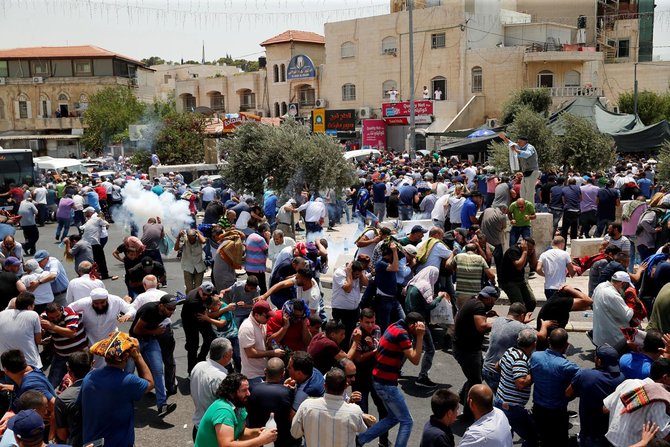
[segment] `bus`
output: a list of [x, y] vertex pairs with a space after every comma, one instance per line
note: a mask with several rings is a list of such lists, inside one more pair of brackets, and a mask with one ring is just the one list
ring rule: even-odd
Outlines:
[[[29, 186], [34, 186], [34, 177], [35, 173], [33, 159], [33, 153], [31, 149], [5, 149], [0, 151], [0, 192], [7, 192], [11, 184], [21, 185], [26, 184]], [[6, 205], [6, 198], [0, 196], [0, 206]]]

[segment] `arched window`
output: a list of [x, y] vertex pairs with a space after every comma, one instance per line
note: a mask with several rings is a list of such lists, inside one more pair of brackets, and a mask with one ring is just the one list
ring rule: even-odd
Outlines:
[[565, 87], [579, 87], [581, 84], [581, 79], [580, 81], [581, 76], [579, 72], [572, 70], [565, 73]]
[[275, 83], [279, 82], [279, 68], [277, 64], [274, 64], [273, 67], [273, 82]]
[[436, 76], [431, 81], [432, 90], [432, 94], [433, 100], [447, 100], [447, 79], [441, 76]]
[[58, 96], [58, 101], [62, 101], [66, 102], [70, 100], [69, 99], [68, 95], [64, 93], [60, 93]]
[[21, 93], [15, 102], [15, 119], [27, 119], [32, 118], [32, 113], [31, 102], [29, 98], [26, 94]]
[[313, 107], [315, 104], [315, 89], [311, 85], [305, 84], [298, 87], [297, 92], [298, 97], [299, 101], [299, 105], [303, 107]]
[[353, 58], [355, 55], [355, 46], [353, 42], [347, 41], [348, 42], [344, 42], [341, 46], [341, 58]]
[[280, 67], [280, 82], [285, 82], [286, 80], [286, 71], [285, 64], [281, 64]]
[[238, 91], [240, 99], [240, 111], [246, 111], [251, 110], [256, 108], [255, 94], [249, 89], [242, 89]]
[[42, 92], [40, 95], [40, 100], [38, 110], [38, 116], [44, 118], [49, 118], [51, 114], [51, 103], [48, 96]]
[[216, 112], [225, 112], [225, 97], [218, 91], [211, 91], [206, 94], [209, 98], [209, 103], [210, 101], [209, 107]]
[[537, 87], [552, 88], [554, 85], [554, 73], [548, 70], [543, 70], [538, 73]]
[[387, 36], [389, 37], [385, 37], [382, 41], [382, 53], [385, 54], [396, 54], [397, 50], [397, 40], [396, 38], [392, 36]]
[[4, 120], [5, 118], [5, 110], [4, 103], [2, 99], [0, 99], [0, 120]]
[[274, 105], [274, 112], [273, 116], [275, 117], [279, 117], [280, 115], [280, 106], [278, 102], [275, 102]]
[[483, 72], [481, 67], [477, 66], [472, 68], [471, 75], [471, 89], [472, 93], [478, 93], [482, 92], [483, 88]]
[[356, 86], [353, 84], [349, 83], [342, 85], [342, 100], [345, 101], [351, 101], [356, 100]]
[[286, 102], [282, 102], [281, 105], [281, 116], [283, 116], [287, 114], [288, 112], [288, 107]]
[[188, 112], [192, 112], [196, 107], [196, 98], [192, 95], [188, 93], [185, 93], [180, 95], [182, 102], [183, 111]]
[[383, 98], [385, 99], [389, 99], [390, 97], [390, 91], [395, 90], [397, 89], [397, 85], [396, 81], [392, 80], [388, 80], [383, 82], [382, 86], [382, 90]]

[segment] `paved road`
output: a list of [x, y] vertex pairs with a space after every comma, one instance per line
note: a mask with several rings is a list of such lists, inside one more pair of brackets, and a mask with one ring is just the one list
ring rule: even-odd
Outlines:
[[[146, 396], [136, 407], [136, 445], [140, 447], [150, 447], [162, 445], [179, 446], [192, 445], [191, 435], [192, 429], [191, 420], [193, 405], [189, 395], [189, 387], [186, 371], [186, 353], [184, 347], [184, 336], [178, 310], [173, 319], [177, 344], [175, 354], [179, 384], [179, 393], [169, 399], [178, 404], [177, 410], [162, 420], [156, 417], [155, 399], [153, 395]], [[419, 369], [408, 362], [404, 367], [400, 385], [406, 396], [408, 404], [415, 421], [409, 445], [418, 445], [422, 428], [430, 415], [430, 405], [429, 398], [434, 390], [415, 386], [414, 381]], [[452, 387], [458, 392], [464, 381], [464, 377], [458, 365], [451, 354], [438, 349], [430, 376], [441, 387]], [[574, 332], [569, 335], [572, 346], [568, 354], [571, 360], [584, 367], [593, 367], [593, 346], [583, 332]], [[123, 236], [122, 229], [112, 224], [106, 251], [110, 273], [123, 276], [123, 266], [110, 255], [114, 247], [120, 243]], [[168, 291], [181, 290], [183, 286], [180, 266], [177, 260], [172, 257], [165, 262], [168, 276]], [[53, 241], [54, 224], [41, 228], [41, 237], [38, 248], [48, 249], [52, 255], [60, 256], [61, 250]], [[121, 295], [125, 293], [124, 282], [120, 279], [116, 281], [105, 281], [110, 293]], [[506, 307], [500, 305], [495, 309], [503, 316], [506, 312]], [[330, 290], [325, 289], [327, 307], [330, 302]], [[454, 432], [458, 435], [462, 434], [464, 428], [456, 426]], [[578, 419], [572, 419], [574, 424], [573, 431], [578, 431]], [[72, 264], [66, 264], [66, 268], [72, 277]], [[579, 320], [584, 320], [584, 315], [574, 315]], [[576, 405], [574, 401], [570, 406], [576, 411]], [[390, 439], [395, 440], [395, 429]], [[20, 233], [16, 239], [23, 241]], [[374, 405], [370, 406], [375, 416]], [[127, 330], [129, 323], [122, 326]]]

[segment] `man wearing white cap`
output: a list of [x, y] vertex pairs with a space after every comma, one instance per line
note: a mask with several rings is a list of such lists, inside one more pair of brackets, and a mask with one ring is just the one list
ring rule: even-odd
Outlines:
[[[73, 302], [69, 307], [76, 312], [81, 314], [89, 342], [91, 345], [109, 336], [109, 334], [118, 330], [117, 326], [117, 322], [123, 322], [131, 320], [135, 315], [136, 309], [121, 298], [115, 295], [110, 295], [106, 289], [102, 288], [97, 288], [92, 290], [90, 296]], [[96, 361], [93, 366], [97, 368], [104, 365], [100, 358], [96, 357]], [[117, 321], [117, 316], [121, 313], [125, 314]]]
[[619, 343], [624, 341], [624, 336], [620, 329], [621, 328], [629, 327], [631, 318], [633, 317], [633, 309], [627, 306], [623, 297], [625, 291], [629, 286], [631, 282], [630, 276], [625, 271], [619, 271], [614, 273], [610, 281], [603, 282], [596, 287], [593, 293], [593, 341], [598, 347], [607, 344], [615, 346]]
[[27, 274], [23, 275], [17, 282], [17, 288], [18, 292], [31, 291], [35, 296], [35, 311], [39, 313], [43, 312], [47, 304], [54, 301], [54, 295], [50, 283], [56, 279], [57, 275], [55, 272], [45, 272], [34, 258], [25, 263], [25, 267]]

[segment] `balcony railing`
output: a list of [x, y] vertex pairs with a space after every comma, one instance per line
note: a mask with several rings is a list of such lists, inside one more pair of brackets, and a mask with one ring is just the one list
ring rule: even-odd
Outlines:
[[[550, 95], [553, 97], [573, 97], [582, 96], [597, 97], [602, 96], [602, 89], [598, 87], [547, 87], [550, 91]], [[539, 90], [544, 88], [534, 88], [534, 90]]]

